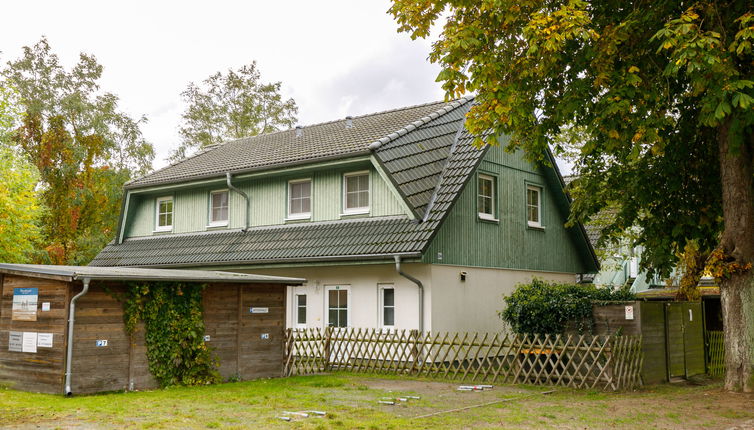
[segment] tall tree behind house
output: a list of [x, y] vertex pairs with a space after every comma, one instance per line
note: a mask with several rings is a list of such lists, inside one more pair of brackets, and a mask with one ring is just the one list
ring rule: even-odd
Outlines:
[[150, 170], [154, 154], [153, 147], [142, 136], [140, 126], [146, 118], [134, 119], [118, 109], [118, 96], [100, 90], [99, 82], [103, 69], [94, 56], [81, 53], [77, 64], [70, 70], [65, 70], [46, 39], [42, 38], [36, 45], [24, 47], [21, 57], [8, 63], [1, 73], [6, 83], [18, 92], [18, 107], [22, 114], [20, 122], [8, 143], [38, 169], [40, 182], [38, 186], [43, 207], [41, 239], [45, 252], [39, 261], [57, 264], [86, 264], [112, 237], [117, 219], [123, 183], [136, 174], [142, 174]]

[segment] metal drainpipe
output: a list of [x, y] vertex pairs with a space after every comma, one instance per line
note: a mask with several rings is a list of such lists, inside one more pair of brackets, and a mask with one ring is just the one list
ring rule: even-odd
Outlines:
[[66, 362], [65, 385], [64, 395], [71, 396], [72, 392], [71, 386], [73, 343], [74, 330], [75, 312], [75, 307], [77, 300], [88, 292], [90, 279], [84, 277], [83, 282], [83, 290], [72, 298], [69, 309], [67, 344]]
[[406, 278], [416, 284], [419, 290], [419, 332], [423, 332], [424, 322], [424, 287], [421, 281], [414, 277], [408, 274], [404, 273], [401, 269], [401, 257], [398, 255], [394, 255], [396, 270], [398, 274]]
[[246, 232], [249, 228], [249, 218], [250, 200], [247, 194], [238, 188], [234, 186], [231, 182], [231, 172], [226, 172], [226, 180], [228, 188], [234, 191], [239, 194], [244, 198], [246, 202], [245, 217], [245, 226], [241, 231]]

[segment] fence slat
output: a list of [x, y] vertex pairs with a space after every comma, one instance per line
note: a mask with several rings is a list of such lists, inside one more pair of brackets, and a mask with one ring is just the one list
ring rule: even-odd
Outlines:
[[[523, 383], [541, 385], [559, 385], [580, 388], [627, 389], [641, 384], [641, 371], [643, 360], [640, 336], [549, 336], [494, 333], [422, 332], [415, 330], [384, 330], [328, 327], [324, 329], [286, 329], [284, 367], [285, 375], [303, 375], [332, 370], [344, 370], [353, 372], [399, 374], [481, 382]], [[707, 348], [710, 373], [724, 367], [722, 351], [722, 332], [707, 332], [707, 346], [720, 344], [719, 348]]]

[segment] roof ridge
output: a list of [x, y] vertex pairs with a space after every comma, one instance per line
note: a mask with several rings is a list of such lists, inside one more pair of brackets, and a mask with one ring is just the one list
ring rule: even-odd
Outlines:
[[[432, 101], [434, 102], [429, 102], [397, 108], [374, 112], [369, 113], [356, 116], [351, 116], [352, 119], [356, 119], [391, 113], [428, 106], [435, 104], [444, 104], [449, 102], [441, 101]], [[278, 130], [271, 132], [229, 140], [214, 145], [223, 145], [253, 138], [272, 135], [293, 130], [295, 127], [283, 130]], [[310, 127], [325, 125], [341, 122], [346, 120], [346, 117], [337, 119], [303, 125], [297, 125], [296, 127], [300, 127], [304, 129]]]
[[369, 144], [368, 148], [373, 151], [390, 142], [410, 132], [435, 119], [453, 110], [474, 99], [474, 96], [465, 96], [448, 103], [444, 106], [436, 111], [429, 114], [396, 131]]

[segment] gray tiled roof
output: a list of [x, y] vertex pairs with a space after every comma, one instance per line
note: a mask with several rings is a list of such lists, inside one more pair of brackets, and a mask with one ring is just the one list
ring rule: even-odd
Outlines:
[[425, 250], [487, 149], [478, 149], [472, 145], [473, 138], [462, 127], [465, 117], [467, 99], [451, 104], [435, 104], [435, 111], [440, 114], [424, 118], [410, 126], [410, 130], [391, 135], [371, 147], [378, 161], [421, 220], [412, 220], [405, 216], [368, 218], [260, 227], [253, 228], [244, 233], [238, 230], [128, 239], [120, 244], [109, 244], [91, 264], [99, 266], [170, 266], [191, 265], [256, 264], [274, 262], [387, 257], [395, 254], [418, 255]]
[[236, 140], [210, 147], [176, 163], [129, 182], [126, 188], [135, 188], [207, 177], [223, 175], [227, 172], [240, 172], [295, 164], [336, 157], [341, 158], [346, 156], [369, 152], [368, 145], [397, 131], [453, 103], [451, 102], [435, 102], [361, 116], [353, 117], [353, 128], [346, 128], [345, 119], [302, 127], [302, 137], [296, 137], [295, 129], [276, 132]]

